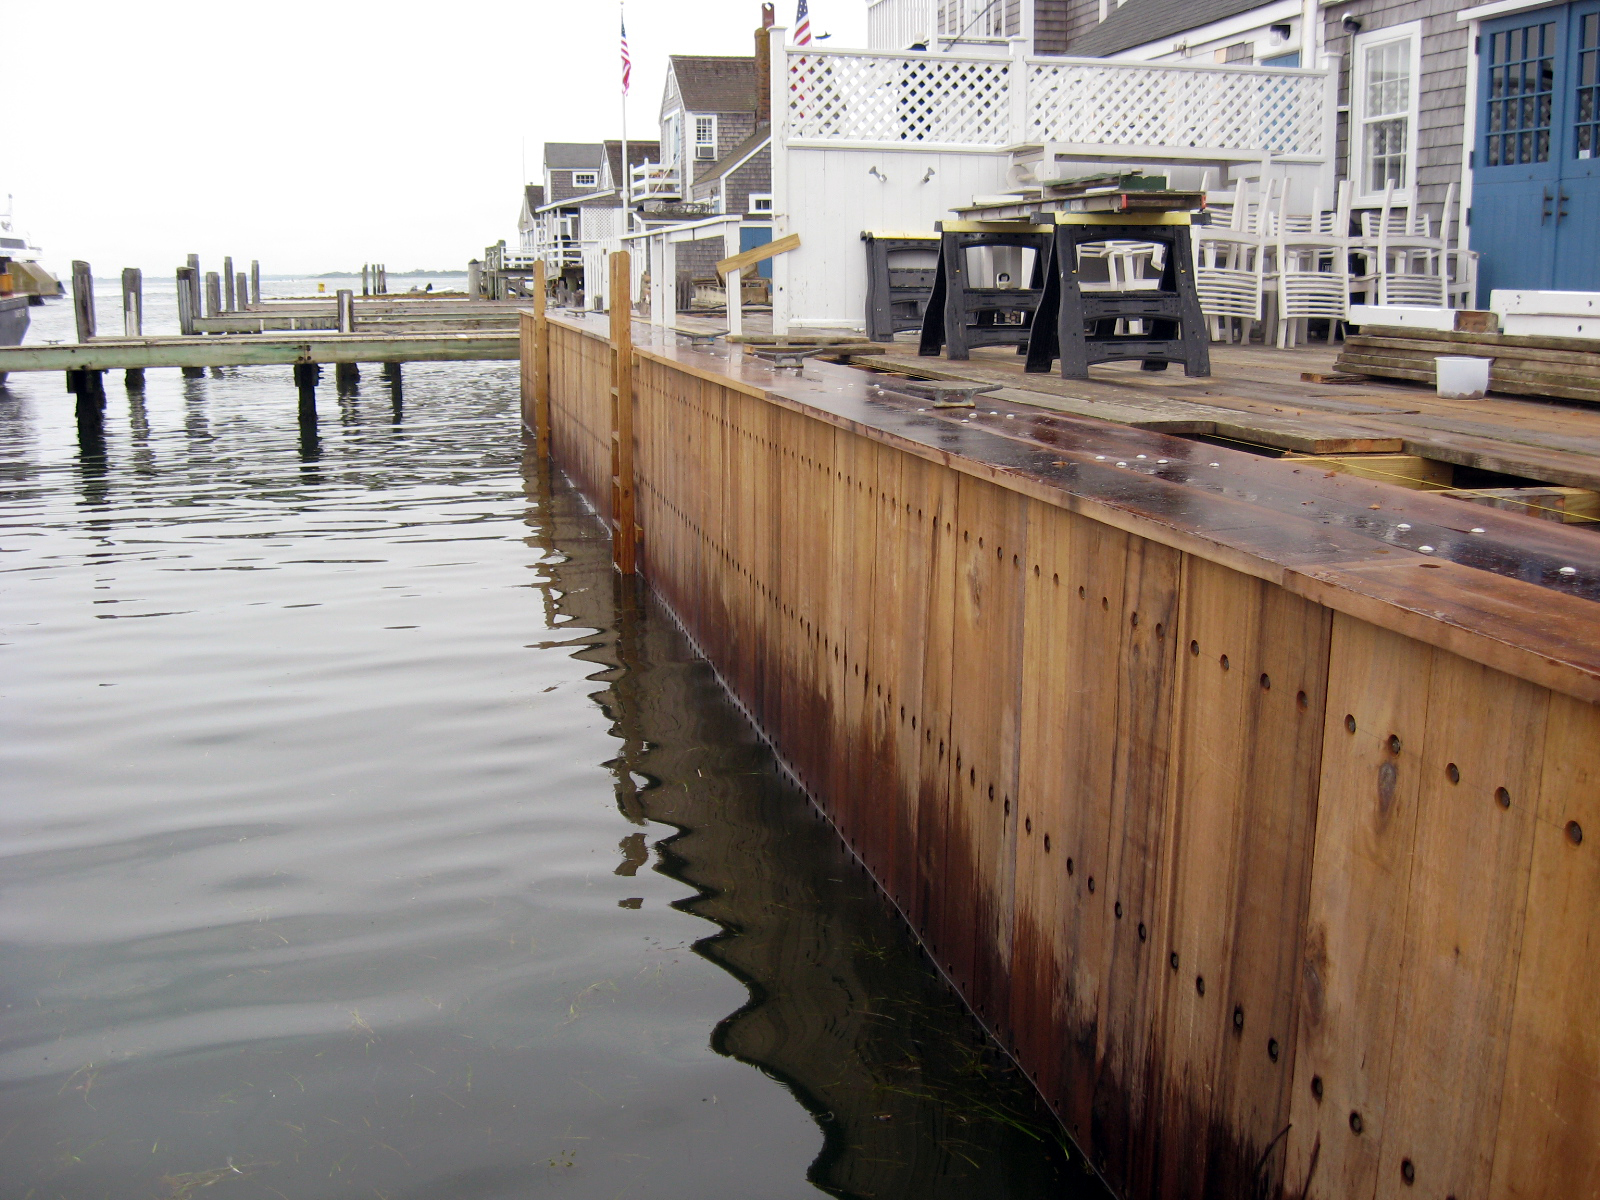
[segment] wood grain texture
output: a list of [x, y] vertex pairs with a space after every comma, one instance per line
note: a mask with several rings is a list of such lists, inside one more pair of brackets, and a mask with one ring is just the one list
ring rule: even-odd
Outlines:
[[[1141, 433], [1103, 424], [1090, 433], [1102, 457], [1052, 444], [1077, 489], [1064, 500], [1023, 438], [965, 442], [976, 423], [916, 443], [877, 408], [830, 412], [829, 375], [762, 388], [737, 352], [678, 362], [655, 346], [635, 353], [635, 472], [645, 575], [737, 698], [1109, 1180], [1125, 1197], [1594, 1196], [1600, 1176], [1600, 1037], [1586, 1018], [1600, 980], [1589, 953], [1600, 866], [1568, 823], [1600, 831], [1600, 709], [1545, 683], [1584, 684], [1584, 673], [1527, 667], [1525, 641], [1538, 635], [1581, 649], [1594, 636], [1591, 601], [1539, 593], [1541, 631], [1528, 631], [1530, 584], [1453, 563], [1369, 556], [1328, 521], [1292, 512], [1251, 543], [1226, 546], [1280, 486], [1296, 488], [1325, 512], [1363, 503], [1370, 481], [1262, 461], [1237, 463], [1220, 489], [1108, 474], [1107, 498], [1091, 496], [1108, 451], [1132, 462]], [[590, 325], [549, 318], [551, 453], [604, 512], [613, 494], [611, 352]], [[1432, 499], [1392, 489], [1388, 520]], [[1565, 544], [1562, 531], [1533, 530], [1530, 554]]]

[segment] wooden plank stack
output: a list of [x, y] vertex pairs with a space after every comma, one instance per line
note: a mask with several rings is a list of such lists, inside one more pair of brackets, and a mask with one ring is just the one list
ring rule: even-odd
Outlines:
[[1578, 400], [1600, 403], [1600, 340], [1569, 337], [1523, 336], [1492, 333], [1388, 328], [1365, 326], [1361, 333], [1350, 335], [1336, 364], [1336, 370], [1434, 384], [1436, 356], [1462, 355], [1492, 358], [1490, 386], [1494, 392]]

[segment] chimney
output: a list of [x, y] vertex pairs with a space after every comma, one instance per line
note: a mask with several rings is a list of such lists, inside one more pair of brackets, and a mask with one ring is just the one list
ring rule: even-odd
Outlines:
[[771, 123], [771, 81], [770, 76], [771, 62], [770, 31], [775, 24], [775, 7], [772, 2], [762, 3], [762, 26], [755, 32], [754, 43], [758, 94], [756, 101], [755, 115], [758, 124]]

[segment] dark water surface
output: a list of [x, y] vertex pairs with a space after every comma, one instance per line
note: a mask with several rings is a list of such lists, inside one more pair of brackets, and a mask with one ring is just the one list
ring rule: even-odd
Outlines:
[[659, 607], [617, 583], [602, 532], [573, 492], [526, 461], [515, 425], [515, 366], [408, 366], [399, 399], [371, 369], [357, 396], [323, 390], [317, 431], [298, 430], [288, 368], [247, 369], [197, 380], [153, 370], [142, 400], [110, 375], [105, 453], [81, 453], [59, 376], [13, 376], [0, 406], [0, 1198], [401, 1197], [1023, 1197], [1096, 1195], [1057, 1145], [1052, 1121], [932, 971], [885, 903], [774, 764]]

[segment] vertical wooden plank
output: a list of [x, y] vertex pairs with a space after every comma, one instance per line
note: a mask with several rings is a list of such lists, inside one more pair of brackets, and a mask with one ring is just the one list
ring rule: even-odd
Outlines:
[[550, 354], [545, 265], [542, 259], [534, 263], [532, 283], [533, 336], [531, 370], [531, 390], [525, 390], [523, 421], [535, 434], [535, 452], [541, 458], [548, 456], [550, 445]]
[[[1534, 832], [1533, 806], [1516, 800], [1539, 796], [1549, 692], [1458, 657], [1440, 652], [1433, 668], [1428, 740], [1422, 751], [1416, 835], [1394, 1041], [1404, 1052], [1391, 1058], [1387, 1129], [1381, 1131], [1377, 1196], [1399, 1197], [1422, 1185], [1427, 1193], [1476, 1200], [1489, 1194]], [[1508, 808], [1495, 801], [1500, 787], [1514, 800]]]
[[[1147, 1163], [1136, 1168], [1134, 1156], [1160, 1107], [1153, 1102], [1161, 1087], [1156, 1033], [1162, 1026], [1169, 965], [1162, 948], [1168, 944], [1165, 863], [1168, 859], [1174, 801], [1169, 779], [1179, 637], [1178, 616], [1184, 557], [1179, 551], [1130, 537], [1123, 560], [1120, 654], [1116, 666], [1118, 689], [1114, 727], [1099, 719], [1099, 736], [1110, 738], [1114, 771], [1108, 794], [1108, 824], [1104, 870], [1110, 914], [1093, 1085], [1093, 1122], [1084, 1143], [1103, 1173], [1124, 1188], [1132, 1177], [1148, 1177]], [[1087, 522], [1086, 536], [1100, 543], [1109, 533]], [[1095, 575], [1090, 558], [1084, 574], [1092, 584]]]
[[[1107, 919], [1106, 852], [1110, 798], [1114, 779], [1123, 579], [1130, 538], [1068, 513], [1037, 504], [1029, 516], [1030, 563], [1024, 584], [1026, 612], [1023, 631], [1021, 752], [1018, 775], [1019, 816], [1012, 1010], [1018, 1055], [1034, 1065], [1033, 1078], [1076, 1138], [1087, 1140], [1090, 1128]], [[1087, 880], [1098, 876], [1093, 892]]]
[[922, 741], [917, 784], [917, 892], [914, 909], [921, 915], [921, 927], [939, 964], [953, 976], [954, 968], [946, 907], [940, 902], [949, 883], [946, 867], [946, 843], [952, 797], [953, 755], [950, 750], [954, 652], [954, 610], [959, 541], [957, 476], [952, 472], [934, 467], [929, 470], [925, 518], [921, 535], [927, 548], [928, 613], [920, 708]]
[[[1387, 1086], [1408, 903], [1422, 757], [1426, 747], [1435, 650], [1342, 614], [1335, 616], [1331, 644], [1313, 871], [1306, 921], [1300, 1030], [1296, 1045], [1286, 1177], [1291, 1194], [1335, 1198], [1372, 1195], [1376, 1185], [1381, 1132], [1387, 1121]], [[1359, 1112], [1361, 1133], [1354, 1132], [1349, 1117]]]
[[1532, 806], [1534, 822], [1530, 884], [1509, 1044], [1504, 1093], [1489, 1194], [1496, 1198], [1559, 1200], [1600, 1197], [1600, 1098], [1600, 1022], [1593, 1018], [1600, 989], [1600, 855], [1600, 708], [1559, 694], [1551, 699], [1538, 798], [1509, 796], [1512, 806]]
[[[1190, 558], [1184, 568], [1172, 788], [1174, 822], [1167, 920], [1168, 975], [1163, 1034], [1166, 1061], [1161, 1110], [1146, 1124], [1162, 1195], [1247, 1194], [1281, 1170], [1281, 1160], [1268, 1152], [1288, 1124], [1289, 1070], [1281, 1047], [1292, 1043], [1302, 907], [1309, 870], [1322, 731], [1313, 706], [1323, 695], [1330, 615], [1325, 609], [1219, 565]], [[1264, 1044], [1268, 1036], [1279, 1041], [1279, 1060], [1270, 1061]]]
[[[611, 475], [613, 547], [614, 560], [621, 574], [630, 575], [635, 571], [636, 535], [634, 446], [634, 358], [629, 304], [612, 304], [610, 316], [610, 337], [613, 360], [612, 368]], [[630, 276], [628, 251], [614, 251], [610, 257], [610, 288], [612, 296], [628, 296]]]
[[1008, 981], [1012, 929], [1023, 612], [1023, 558], [1027, 553], [1028, 501], [1020, 495], [963, 474], [958, 483], [959, 532], [955, 561], [951, 735], [953, 758], [943, 891], [955, 977], [981, 1018], [1002, 1035], [1010, 1028]]

